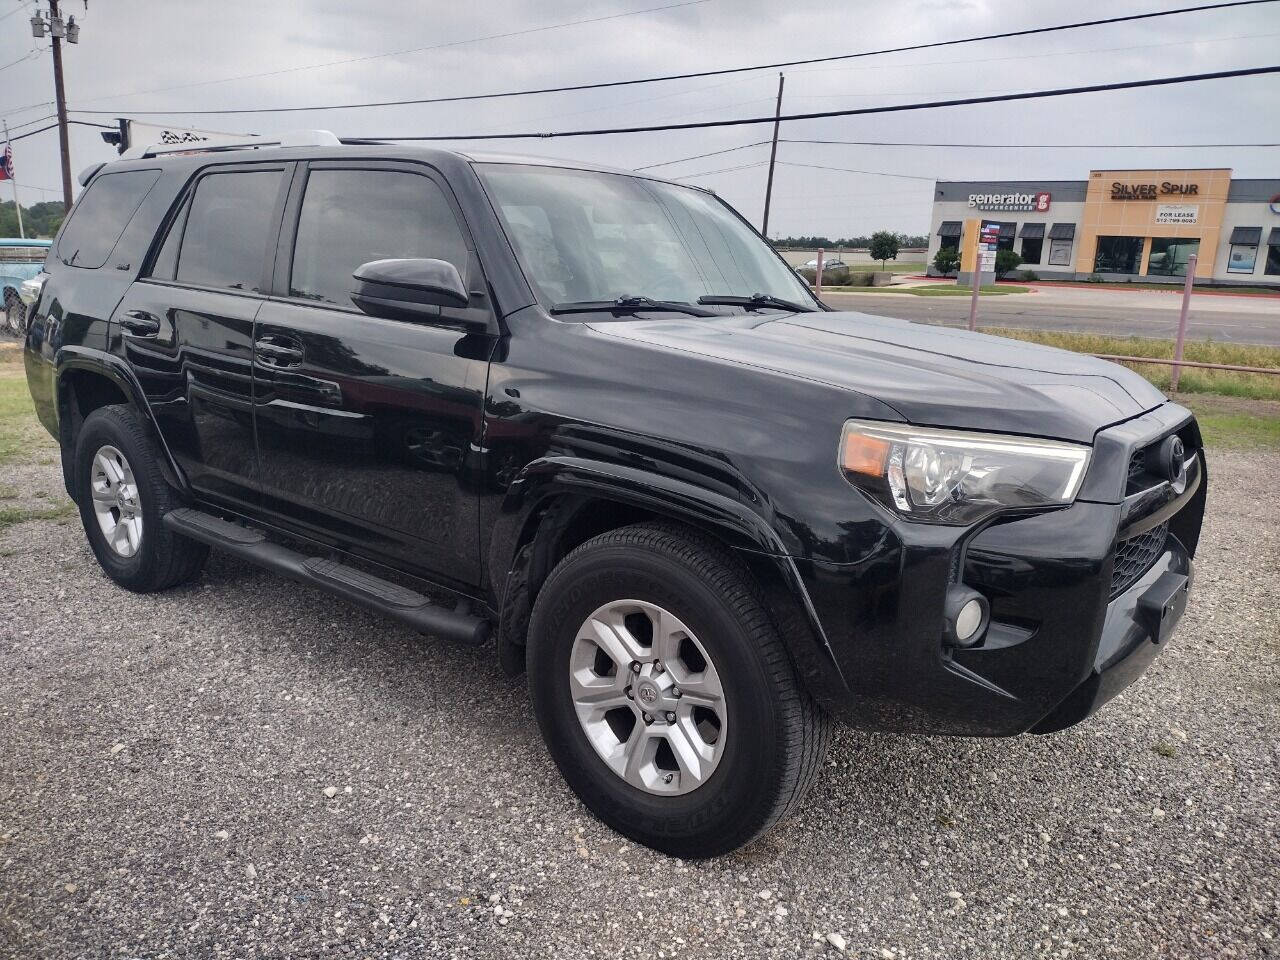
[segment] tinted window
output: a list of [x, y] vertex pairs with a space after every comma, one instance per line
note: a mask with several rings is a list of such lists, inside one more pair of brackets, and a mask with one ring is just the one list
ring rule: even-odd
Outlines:
[[70, 219], [59, 240], [58, 255], [65, 264], [94, 269], [103, 267], [128, 223], [160, 176], [159, 170], [140, 170], [103, 175], [96, 178], [75, 205]]
[[297, 231], [290, 284], [291, 295], [351, 307], [352, 273], [363, 263], [380, 259], [431, 258], [450, 261], [465, 278], [467, 253], [464, 237], [440, 187], [428, 177], [402, 172], [370, 170], [313, 170], [308, 177]]
[[269, 242], [272, 238], [272, 220], [283, 174], [279, 169], [210, 174], [199, 181], [186, 220], [176, 272], [177, 282], [250, 291], [261, 288]]

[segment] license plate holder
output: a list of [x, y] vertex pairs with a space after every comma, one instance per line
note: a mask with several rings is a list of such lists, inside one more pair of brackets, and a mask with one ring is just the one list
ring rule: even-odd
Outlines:
[[1190, 577], [1183, 574], [1166, 571], [1138, 598], [1138, 612], [1148, 629], [1153, 643], [1159, 644], [1165, 642], [1172, 633], [1185, 610], [1189, 594]]

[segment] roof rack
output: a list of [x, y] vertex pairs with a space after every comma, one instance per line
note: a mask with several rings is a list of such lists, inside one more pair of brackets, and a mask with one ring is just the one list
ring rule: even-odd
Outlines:
[[251, 135], [208, 141], [157, 143], [146, 146], [132, 147], [122, 155], [122, 159], [139, 159], [178, 154], [197, 154], [251, 149], [317, 146], [338, 146], [343, 142], [329, 130], [293, 130], [274, 136]]

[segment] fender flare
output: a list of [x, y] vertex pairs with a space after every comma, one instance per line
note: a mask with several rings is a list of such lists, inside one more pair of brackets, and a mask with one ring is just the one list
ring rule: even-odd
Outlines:
[[[63, 425], [69, 400], [65, 395], [64, 387], [66, 374], [75, 371], [85, 371], [105, 378], [115, 385], [126, 398], [127, 402], [141, 415], [155, 438], [162, 453], [161, 468], [166, 480], [185, 496], [191, 492], [184, 473], [178, 465], [158, 425], [156, 418], [140, 383], [126, 361], [112, 354], [96, 349], [79, 346], [62, 346], [54, 356], [55, 409], [59, 420], [59, 437], [63, 450], [64, 475], [67, 471], [70, 456], [63, 438]], [[66, 476], [68, 490], [72, 488], [70, 477]]]
[[[837, 695], [845, 684], [828, 640], [793, 561], [766, 516], [741, 499], [676, 478], [630, 466], [567, 456], [541, 458], [530, 462], [510, 485], [495, 523], [490, 543], [489, 570], [501, 574], [495, 592], [500, 619], [499, 652], [508, 673], [523, 659], [524, 631], [532, 601], [552, 565], [549, 536], [540, 550], [538, 533], [549, 523], [552, 530], [564, 527], [588, 502], [606, 500], [668, 518], [707, 533], [743, 557], [754, 576], [769, 576], [766, 592], [781, 589], [795, 602], [795, 613], [811, 635], [808, 643], [784, 636], [803, 679], [820, 700]], [[833, 676], [838, 679], [835, 687], [825, 689]], [[524, 609], [511, 609], [519, 602]]]

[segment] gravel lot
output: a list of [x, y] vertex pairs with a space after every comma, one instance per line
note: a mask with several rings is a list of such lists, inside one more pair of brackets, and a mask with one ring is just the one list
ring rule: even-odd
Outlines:
[[[0, 957], [673, 957], [838, 956], [911, 958], [1280, 957], [1280, 709], [1280, 517], [1273, 490], [1280, 454], [1223, 452], [1212, 457], [1210, 516], [1191, 607], [1176, 640], [1140, 683], [1093, 720], [1057, 736], [989, 742], [838, 733], [824, 774], [799, 814], [745, 853], [709, 862], [680, 862], [628, 844], [593, 820], [563, 785], [539, 739], [522, 683], [503, 678], [492, 654], [429, 641], [334, 599], [216, 556], [199, 585], [145, 598], [119, 591], [98, 572], [74, 516], [15, 524], [0, 534]], [[8, 503], [46, 508], [60, 498], [56, 467], [48, 462], [0, 469]]]

